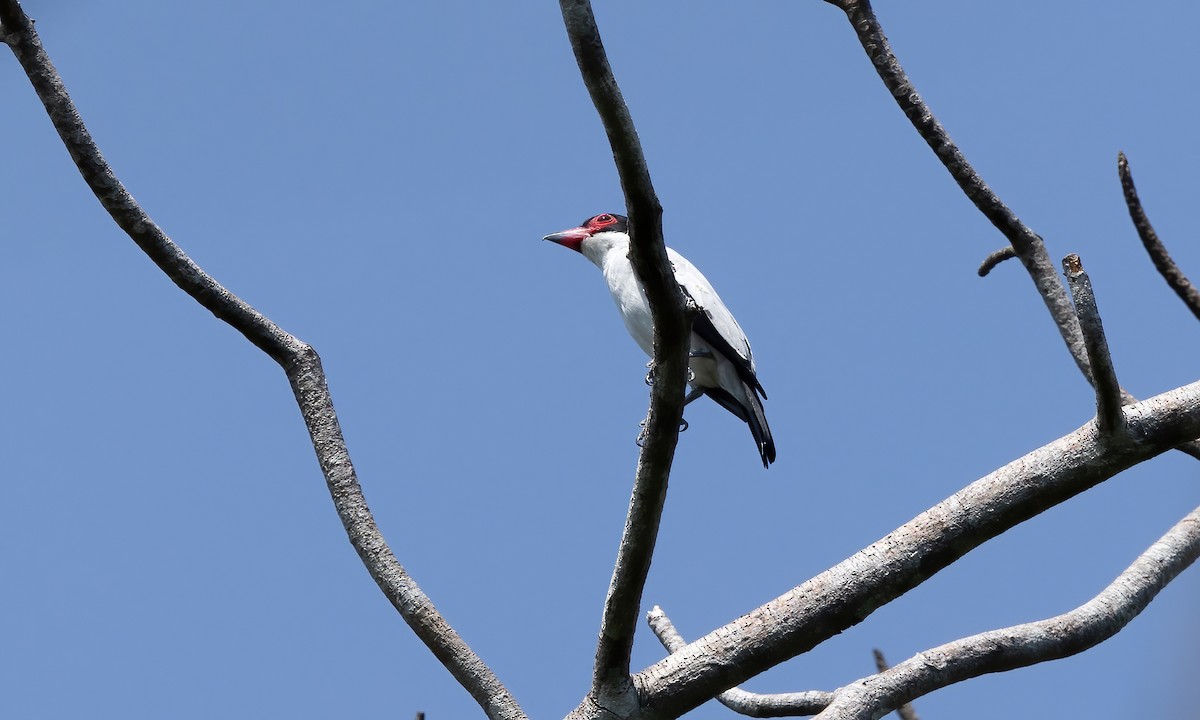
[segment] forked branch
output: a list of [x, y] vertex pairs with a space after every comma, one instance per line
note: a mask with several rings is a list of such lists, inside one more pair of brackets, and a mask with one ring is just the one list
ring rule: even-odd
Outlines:
[[665, 717], [676, 717], [729, 688], [815, 646], [860, 621], [991, 538], [1134, 465], [1200, 435], [1200, 381], [1126, 407], [1127, 442], [1111, 443], [1091, 423], [981, 478], [848, 559], [755, 610], [693, 642], [634, 676], [644, 702]]
[[[717, 700], [734, 712], [751, 717], [764, 718], [814, 715], [830, 704], [834, 693], [826, 691], [805, 691], [767, 694], [755, 693], [735, 687], [718, 694]], [[659, 606], [655, 606], [647, 615], [648, 624], [668, 652], [675, 652], [686, 646], [686, 642], [665, 613]]]
[[1000, 672], [1075, 655], [1112, 637], [1141, 612], [1166, 585], [1200, 557], [1200, 508], [1185, 517], [1156, 542], [1106, 588], [1088, 602], [1072, 611], [1052, 618], [974, 635], [922, 652], [882, 673], [853, 682], [836, 691], [836, 698], [827, 709], [816, 717], [820, 720], [844, 720], [880, 717], [903, 704], [942, 687], [988, 673]]
[[646, 293], [654, 324], [654, 376], [646, 432], [638, 463], [630, 507], [604, 609], [595, 660], [590, 701], [610, 710], [633, 711], [640, 704], [630, 677], [630, 656], [643, 592], [658, 531], [683, 408], [684, 389], [686, 384], [690, 328], [682, 297], [669, 262], [662, 237], [661, 208], [653, 188], [636, 130], [610, 67], [589, 0], [559, 0], [563, 19], [580, 72], [606, 131], [623, 188], [631, 227], [630, 261]]
[[186, 255], [145, 212], [118, 179], [99, 152], [32, 25], [16, 0], [0, 0], [0, 33], [21, 64], [85, 182], [117, 224], [177, 286], [220, 319], [230, 325], [282, 366], [292, 387], [335, 506], [352, 545], [382, 591], [412, 629], [482, 707], [489, 718], [512, 720], [526, 717], [516, 701], [484, 663], [454, 631], [392, 553], [371, 514], [349, 456], [318, 354], [311, 346], [295, 338], [217, 282]]
[[[1073, 611], [1048, 619], [982, 633], [936, 647], [890, 668], [877, 657], [878, 673], [850, 683], [832, 692], [816, 691], [764, 695], [733, 688], [717, 696], [729, 709], [753, 717], [779, 717], [817, 714], [818, 720], [879, 718], [892, 711], [907, 708], [908, 717], [916, 717], [907, 703], [940, 688], [988, 673], [1000, 672], [1077, 654], [1113, 636], [1142, 611], [1164, 587], [1200, 557], [1200, 507], [1182, 519], [1099, 594]], [[661, 609], [656, 607], [649, 614], [648, 621], [664, 646], [672, 653], [685, 649], [685, 643]]]
[[1091, 375], [1081, 335], [1073, 310], [1042, 239], [1019, 219], [988, 186], [971, 165], [913, 86], [892, 50], [868, 0], [825, 0], [845, 11], [862, 46], [888, 90], [922, 138], [926, 141], [967, 197], [1010, 243], [1016, 255], [1026, 268], [1077, 365], [1090, 381]]
[[[1088, 382], [1095, 385], [1083, 338], [1072, 304], [1061, 283], [1041, 237], [1025, 225], [986, 184], [971, 165], [913, 86], [895, 55], [868, 0], [824, 0], [845, 12], [863, 48], [892, 97], [968, 198], [1009, 241], [1015, 254], [1022, 262], [1051, 315], [1072, 357]], [[1003, 250], [988, 256], [979, 270], [979, 275], [986, 275], [995, 265], [1009, 256]], [[1175, 448], [1200, 460], [1200, 442], [1189, 439]], [[1135, 402], [1136, 398], [1122, 389], [1123, 402]]]

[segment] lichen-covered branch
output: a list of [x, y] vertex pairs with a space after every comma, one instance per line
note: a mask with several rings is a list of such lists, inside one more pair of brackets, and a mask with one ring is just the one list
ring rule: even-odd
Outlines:
[[78, 113], [28, 17], [15, 0], [0, 0], [0, 33], [21, 64], [84, 180], [116, 223], [178, 287], [273, 358], [284, 369], [297, 400], [331, 496], [352, 545], [382, 591], [412, 629], [482, 707], [489, 718], [511, 720], [525, 717], [519, 705], [485, 664], [454, 631], [392, 553], [373, 518], [350, 459], [319, 357], [312, 347], [289, 334], [217, 282], [186, 255], [145, 212], [108, 166]]

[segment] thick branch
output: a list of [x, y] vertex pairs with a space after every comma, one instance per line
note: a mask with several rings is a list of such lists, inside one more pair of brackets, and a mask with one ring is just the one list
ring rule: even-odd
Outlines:
[[218, 283], [187, 256], [148, 216], [107, 165], [85, 126], [29, 20], [15, 0], [0, 0], [0, 22], [4, 37], [24, 69], [82, 177], [117, 224], [177, 286], [220, 319], [229, 324], [283, 367], [295, 394], [335, 506], [351, 542], [374, 580], [411, 628], [484, 709], [489, 718], [525, 718], [522, 710], [497, 678], [452, 629], [393, 555], [371, 514], [349, 456], [318, 355], [313, 348], [289, 334]]
[[1112, 637], [1148, 606], [1161, 589], [1200, 557], [1200, 508], [1184, 518], [1153, 545], [1096, 597], [1073, 611], [1048, 619], [983, 633], [946, 644], [919, 654], [878, 675], [861, 679], [838, 690], [834, 702], [817, 717], [821, 720], [879, 718], [904, 703], [948, 685], [989, 673], [1006, 671], [1076, 654]]
[[637, 468], [630, 508], [604, 609], [593, 674], [592, 697], [600, 705], [610, 709], [635, 708], [638, 703], [629, 675], [630, 655], [644, 586], [656, 540], [683, 409], [683, 394], [686, 383], [689, 327], [681, 294], [666, 254], [661, 225], [661, 207], [655, 194], [634, 124], [607, 60], [591, 6], [587, 0], [559, 0], [565, 26], [585, 85], [604, 125], [624, 191], [631, 229], [630, 260], [649, 300], [654, 326], [654, 380], [644, 442]]
[[[758, 718], [813, 715], [825, 708], [833, 700], [833, 693], [825, 691], [809, 691], [773, 694], [759, 694], [733, 687], [717, 696], [718, 701], [730, 709], [740, 714]], [[668, 652], [675, 652], [688, 645], [660, 606], [655, 606], [646, 616], [649, 625]]]
[[980, 479], [838, 565], [687, 646], [634, 676], [645, 703], [664, 716], [676, 717], [725, 690], [815, 646], [858, 622], [986, 541], [1053, 506], [1200, 433], [1200, 381], [1126, 407], [1127, 442], [1108, 443], [1092, 422]]
[[1134, 184], [1126, 156], [1121, 152], [1118, 158], [1118, 169], [1124, 195], [1131, 218], [1141, 240], [1155, 267], [1192, 313], [1200, 320], [1200, 293], [1174, 262], [1164, 245], [1158, 237], [1143, 209]]
[[1121, 432], [1124, 425], [1122, 409], [1123, 402], [1122, 391], [1116, 375], [1091, 283], [1078, 255], [1070, 254], [1063, 259], [1063, 267], [1072, 295], [1093, 374], [1097, 406], [1097, 422], [1100, 431], [1109, 434]]

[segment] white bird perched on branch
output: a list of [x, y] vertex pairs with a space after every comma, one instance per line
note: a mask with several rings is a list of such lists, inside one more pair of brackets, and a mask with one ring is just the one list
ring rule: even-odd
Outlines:
[[[757, 378], [752, 354], [747, 337], [706, 278], [687, 259], [668, 247], [667, 252], [677, 282], [699, 309], [692, 326], [689, 368], [691, 390], [685, 398], [685, 404], [704, 394], [748, 424], [765, 468], [776, 459], [776, 450], [760, 399], [766, 399], [766, 394]], [[588, 219], [578, 227], [548, 235], [544, 238], [579, 252], [601, 269], [628, 332], [648, 356], [653, 357], [653, 324], [648, 302], [628, 257], [630, 240], [627, 217], [605, 213]]]

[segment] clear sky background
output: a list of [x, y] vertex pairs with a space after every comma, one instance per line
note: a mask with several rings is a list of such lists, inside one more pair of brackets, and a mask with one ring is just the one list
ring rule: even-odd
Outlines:
[[[159, 224], [218, 280], [320, 352], [365, 493], [397, 556], [532, 716], [561, 717], [585, 695], [600, 612], [627, 503], [646, 398], [644, 357], [625, 333], [596, 269], [541, 236], [624, 204], [605, 136], [577, 73], [556, 3], [25, 2], [107, 160]], [[1089, 421], [1094, 401], [1021, 267], [1009, 262], [981, 280], [974, 269], [1003, 239], [968, 202], [889, 97], [838, 9], [808, 2], [599, 2], [596, 10], [611, 60], [635, 119], [663, 207], [666, 240], [708, 274], [753, 341], [780, 460], [764, 472], [745, 426], [707, 400], [689, 407], [645, 603], [662, 605], [688, 639], [728, 622], [846, 557], [977, 478]], [[344, 537], [283, 373], [263, 354], [176, 289], [111, 222], [81, 181], [14, 59], [5, 51], [0, 66], [2, 121], [0, 303], [5, 309], [3, 448], [7, 475], [0, 511], [0, 717], [409, 717], [420, 709], [432, 720], [481, 716], [477, 707], [410, 632], [375, 587]], [[880, 20], [918, 88], [985, 179], [1059, 257], [1078, 251], [1095, 285], [1122, 384], [1142, 398], [1197, 380], [1200, 328], [1153, 270], [1128, 220], [1116, 176], [1116, 152], [1127, 152], [1150, 217], [1182, 267], [1200, 280], [1194, 30], [1200, 19], [1195, 3], [879, 2]], [[746, 685], [763, 692], [834, 688], [872, 672], [872, 646], [894, 661], [967, 634], [1052, 616], [1083, 604], [1200, 500], [1197, 462], [1176, 452], [1140, 466], [994, 540], [841, 636]], [[1195, 718], [1200, 573], [1193, 567], [1113, 640], [1080, 656], [950, 687], [918, 701], [922, 718]], [[633, 659], [639, 670], [664, 656], [644, 626]], [[714, 703], [693, 716], [729, 717]]]

